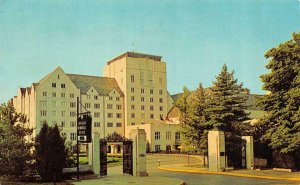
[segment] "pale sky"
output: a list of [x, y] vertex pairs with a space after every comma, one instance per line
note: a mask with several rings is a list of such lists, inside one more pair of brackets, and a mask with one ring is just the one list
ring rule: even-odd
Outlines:
[[102, 76], [102, 70], [107, 61], [127, 51], [132, 51], [163, 56], [163, 60], [167, 63], [168, 90], [172, 94], [182, 91], [183, 85], [194, 90], [201, 81], [205, 87], [211, 86], [224, 63], [226, 63], [229, 69], [235, 71], [235, 77], [254, 93], [263, 95], [262, 86], [259, 76], [267, 72], [265, 68], [267, 61], [264, 57], [264, 53], [269, 49], [291, 38], [292, 32], [300, 32], [300, 5], [298, 0], [139, 0], [42, 0], [0, 0], [0, 103], [5, 102], [16, 94], [18, 87], [26, 87], [39, 80], [60, 65], [66, 73], [73, 73]]

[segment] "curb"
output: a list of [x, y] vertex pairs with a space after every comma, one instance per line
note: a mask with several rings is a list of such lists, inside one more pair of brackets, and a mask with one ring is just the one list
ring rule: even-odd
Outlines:
[[251, 178], [262, 179], [279, 180], [297, 181], [300, 181], [300, 178], [296, 178], [282, 177], [264, 176], [254, 175], [244, 174], [229, 172], [216, 172], [200, 170], [184, 169], [167, 168], [165, 167], [158, 167], [159, 170], [169, 171], [178, 172], [202, 174], [207, 174], [222, 175], [233, 176], [240, 177]]

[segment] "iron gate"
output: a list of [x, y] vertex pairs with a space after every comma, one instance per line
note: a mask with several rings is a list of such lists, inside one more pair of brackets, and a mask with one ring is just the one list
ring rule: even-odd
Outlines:
[[128, 174], [133, 175], [133, 155], [132, 151], [133, 153], [132, 141], [123, 141], [123, 172], [124, 174]]
[[107, 141], [103, 140], [100, 140], [100, 176], [106, 176], [107, 174]]

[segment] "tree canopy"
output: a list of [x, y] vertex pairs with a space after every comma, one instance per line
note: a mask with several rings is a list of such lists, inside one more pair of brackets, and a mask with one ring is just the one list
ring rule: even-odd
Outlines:
[[33, 142], [30, 140], [32, 132], [33, 129], [27, 128], [26, 124], [27, 120], [25, 116], [16, 112], [11, 101], [6, 104], [2, 104], [0, 107], [0, 167], [0, 175], [3, 175], [15, 177], [19, 177], [21, 178], [26, 176], [31, 171], [33, 162], [32, 159], [31, 150], [33, 146]]
[[265, 57], [270, 60], [266, 67], [270, 72], [261, 76], [261, 79], [264, 84], [262, 88], [270, 93], [264, 96], [260, 100], [259, 105], [266, 113], [266, 114], [262, 121], [265, 127], [265, 133], [263, 138], [267, 141], [272, 149], [282, 154], [292, 154], [299, 151], [300, 147], [300, 72], [300, 33], [294, 33], [291, 40], [285, 42], [276, 47], [271, 49], [266, 52]]

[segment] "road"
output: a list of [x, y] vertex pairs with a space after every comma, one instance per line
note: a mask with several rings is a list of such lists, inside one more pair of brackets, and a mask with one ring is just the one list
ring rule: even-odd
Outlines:
[[[160, 160], [160, 165], [173, 164], [188, 164], [190, 161], [190, 164], [195, 163], [200, 161], [194, 158], [190, 158], [189, 160], [185, 157], [173, 156], [163, 156], [147, 155], [147, 168], [149, 175], [154, 178], [158, 176], [162, 177], [177, 178], [181, 179], [189, 185], [220, 185], [218, 184], [227, 185], [251, 185], [255, 184], [264, 185], [280, 185], [295, 184], [299, 184], [299, 182], [287, 181], [283, 181], [263, 179], [246, 178], [240, 177], [229, 176], [221, 175], [197, 174], [185, 173], [170, 172], [166, 171], [162, 171], [158, 169], [158, 160]], [[122, 166], [117, 166], [108, 169], [108, 175], [111, 173], [117, 174], [116, 173], [122, 174]], [[157, 181], [157, 185], [160, 183]]]

